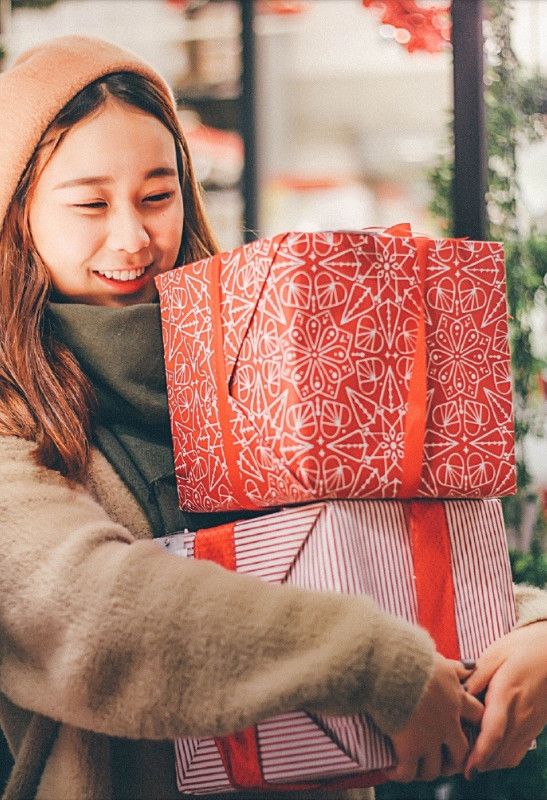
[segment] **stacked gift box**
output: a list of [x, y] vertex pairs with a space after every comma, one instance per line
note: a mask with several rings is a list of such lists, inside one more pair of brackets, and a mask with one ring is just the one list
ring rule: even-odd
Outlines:
[[[499, 497], [515, 491], [512, 406], [503, 249], [499, 243], [414, 237], [406, 225], [386, 231], [350, 231], [280, 234], [165, 273], [157, 278], [162, 314], [168, 391], [180, 507], [193, 511], [273, 510], [271, 514], [183, 536], [184, 551], [266, 579], [314, 588], [372, 595], [384, 610], [426, 626], [447, 658], [476, 658], [491, 641], [512, 629], [515, 615], [505, 533]], [[389, 743], [368, 718], [318, 718], [300, 712], [271, 719], [233, 737], [177, 741], [177, 772], [180, 791], [198, 794], [257, 787], [378, 782], [394, 758]], [[247, 781], [259, 771], [261, 784]], [[218, 547], [219, 535], [230, 539]]]

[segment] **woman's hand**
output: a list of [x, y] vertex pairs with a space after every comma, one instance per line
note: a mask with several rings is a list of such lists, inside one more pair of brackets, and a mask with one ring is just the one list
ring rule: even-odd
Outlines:
[[463, 767], [470, 748], [468, 740], [462, 727], [462, 720], [479, 727], [484, 707], [473, 695], [465, 691], [461, 682], [471, 674], [459, 661], [450, 661], [436, 653], [433, 672], [422, 698], [405, 728], [391, 737], [397, 760], [397, 765], [386, 773], [390, 780], [406, 783], [415, 780], [430, 781], [441, 775], [448, 775], [463, 771]]
[[476, 695], [486, 689], [484, 714], [479, 735], [465, 766], [465, 776], [470, 780], [479, 772], [516, 766], [523, 758], [536, 736], [540, 734], [547, 723], [547, 621], [540, 621], [515, 630], [490, 645], [479, 659], [476, 670], [465, 683], [469, 692]]

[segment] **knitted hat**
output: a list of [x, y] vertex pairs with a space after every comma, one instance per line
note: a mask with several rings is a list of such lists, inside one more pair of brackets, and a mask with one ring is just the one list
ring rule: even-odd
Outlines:
[[134, 53], [99, 38], [69, 35], [48, 41], [23, 53], [10, 69], [0, 75], [0, 226], [4, 218], [21, 176], [42, 135], [58, 113], [77, 93], [94, 80], [111, 73], [121, 71], [135, 72], [149, 79], [160, 91], [171, 106], [175, 107], [173, 96], [167, 84], [154, 69]]

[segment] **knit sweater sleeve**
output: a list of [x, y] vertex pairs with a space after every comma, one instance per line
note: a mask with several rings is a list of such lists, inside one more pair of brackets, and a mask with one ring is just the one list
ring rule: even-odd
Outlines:
[[547, 591], [543, 589], [525, 584], [520, 584], [515, 586], [515, 596], [517, 612], [517, 627], [521, 627], [537, 621], [547, 620]]
[[209, 562], [198, 562], [168, 554], [151, 541], [136, 540], [125, 527], [112, 521], [101, 507], [85, 490], [34, 464], [28, 442], [3, 436], [0, 440], [0, 689], [13, 704], [75, 726], [119, 737], [160, 739], [219, 734], [237, 729], [274, 714], [300, 709], [339, 715], [366, 711], [387, 734], [405, 725], [422, 694], [432, 667], [433, 645], [426, 631], [386, 614], [370, 599], [269, 584], [257, 578], [235, 574]]

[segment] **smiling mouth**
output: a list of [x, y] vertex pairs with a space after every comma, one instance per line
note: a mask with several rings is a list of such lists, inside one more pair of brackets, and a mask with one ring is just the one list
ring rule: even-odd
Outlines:
[[136, 269], [112, 270], [94, 270], [94, 273], [112, 280], [123, 282], [133, 281], [143, 276], [146, 270], [146, 267]]

